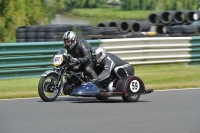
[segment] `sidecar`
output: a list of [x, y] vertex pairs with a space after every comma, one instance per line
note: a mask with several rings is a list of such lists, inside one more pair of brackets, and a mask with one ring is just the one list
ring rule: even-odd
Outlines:
[[133, 76], [128, 76], [121, 78], [113, 84], [113, 88], [111, 92], [111, 90], [106, 90], [105, 92], [101, 92], [100, 94], [98, 87], [94, 84], [89, 82], [81, 85], [74, 89], [70, 95], [71, 96], [91, 97], [95, 97], [99, 100], [105, 100], [109, 98], [109, 97], [120, 96], [121, 96], [124, 101], [127, 102], [137, 102], [140, 97], [140, 95], [148, 94], [153, 92], [153, 89], [145, 89], [145, 86], [143, 82], [139, 77]]

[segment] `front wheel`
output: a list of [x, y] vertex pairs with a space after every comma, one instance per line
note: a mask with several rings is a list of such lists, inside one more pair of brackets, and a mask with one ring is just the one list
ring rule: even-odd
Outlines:
[[140, 94], [133, 94], [126, 96], [122, 96], [122, 99], [126, 102], [137, 102], [140, 97]]
[[46, 102], [50, 102], [55, 101], [60, 94], [61, 88], [63, 85], [62, 81], [59, 86], [57, 86], [58, 80], [58, 75], [53, 73], [49, 73], [47, 77], [41, 77], [38, 84], [38, 92], [41, 99]]

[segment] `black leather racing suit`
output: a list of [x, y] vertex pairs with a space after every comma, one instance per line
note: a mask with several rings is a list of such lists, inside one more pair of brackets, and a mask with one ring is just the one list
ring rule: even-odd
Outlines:
[[93, 68], [94, 66], [94, 64], [92, 60], [91, 54], [91, 50], [92, 48], [90, 44], [85, 40], [83, 38], [77, 37], [77, 42], [75, 46], [71, 49], [67, 49], [69, 54], [74, 58], [77, 58], [80, 62], [83, 66], [84, 64], [85, 72], [93, 79], [97, 77], [96, 73]]
[[107, 53], [107, 57], [100, 63], [100, 66], [103, 67], [103, 71], [98, 75], [96, 79], [98, 83], [99, 82], [103, 81], [105, 80], [111, 76], [118, 77], [118, 78], [123, 77], [127, 75], [134, 75], [134, 69], [130, 64], [116, 56], [116, 55], [109, 53]]

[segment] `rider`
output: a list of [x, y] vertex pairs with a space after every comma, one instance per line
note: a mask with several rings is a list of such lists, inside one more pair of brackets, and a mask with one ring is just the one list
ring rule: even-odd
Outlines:
[[97, 76], [98, 77], [90, 81], [98, 85], [103, 81], [107, 79], [112, 76], [120, 78], [126, 76], [130, 75], [134, 75], [134, 69], [130, 64], [116, 56], [116, 55], [109, 53], [107, 53], [105, 49], [102, 47], [97, 47], [99, 48], [94, 48], [92, 51], [92, 57], [95, 64], [100, 66], [104, 70]]
[[72, 31], [67, 31], [63, 36], [64, 46], [68, 51], [69, 55], [79, 62], [84, 65], [85, 71], [90, 77], [92, 79], [98, 78], [97, 77], [96, 73], [93, 68], [94, 66], [90, 52], [92, 49], [91, 45], [85, 40], [82, 38], [78, 36]]

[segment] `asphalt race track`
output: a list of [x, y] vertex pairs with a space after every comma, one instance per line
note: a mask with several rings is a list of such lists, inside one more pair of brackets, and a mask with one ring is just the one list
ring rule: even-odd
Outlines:
[[156, 91], [151, 94], [141, 96], [138, 102], [134, 103], [126, 103], [122, 101], [121, 97], [110, 98], [105, 101], [99, 101], [94, 98], [70, 97], [60, 97], [57, 101], [49, 103], [44, 102], [39, 98], [7, 100], [0, 100], [0, 133], [196, 133], [200, 132], [200, 89], [188, 89], [186, 90]]

